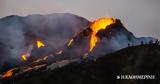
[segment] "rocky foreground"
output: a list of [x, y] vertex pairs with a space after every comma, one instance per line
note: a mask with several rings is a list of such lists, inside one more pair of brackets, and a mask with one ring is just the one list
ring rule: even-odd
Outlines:
[[[91, 61], [81, 61], [80, 63], [76, 62], [69, 63], [69, 64], [63, 67], [56, 68], [52, 71], [50, 66], [49, 69], [42, 69], [38, 71], [32, 72], [33, 73], [23, 75], [22, 77], [17, 79], [12, 77], [1, 81], [1, 84], [50, 84], [159, 84], [160, 82], [159, 78], [160, 78], [159, 74], [160, 72], [160, 47], [159, 45], [151, 44], [144, 44], [146, 45], [135, 46], [131, 46], [127, 48], [121, 50], [107, 55], [99, 58], [97, 60]], [[155, 79], [137, 80], [125, 80], [117, 79], [117, 75], [124, 75], [137, 75], [135, 74], [141, 75], [145, 74], [146, 75], [155, 75]]]

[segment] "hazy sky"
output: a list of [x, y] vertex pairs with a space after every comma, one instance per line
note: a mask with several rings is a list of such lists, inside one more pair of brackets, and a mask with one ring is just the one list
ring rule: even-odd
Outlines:
[[155, 37], [160, 39], [160, 0], [0, 0], [0, 17], [2, 17], [10, 15], [19, 15], [23, 16], [31, 14], [41, 14], [60, 13], [71, 13], [76, 14], [80, 16], [82, 16], [92, 21], [93, 20], [100, 17], [109, 16], [121, 19], [126, 28], [132, 32], [137, 36], [150, 36]]

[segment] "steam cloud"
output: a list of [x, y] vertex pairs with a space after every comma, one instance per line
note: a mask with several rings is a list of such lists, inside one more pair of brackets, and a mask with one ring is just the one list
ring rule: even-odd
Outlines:
[[[46, 52], [55, 51], [62, 48], [65, 50], [65, 54], [66, 56], [70, 56], [70, 58], [74, 58], [76, 55], [81, 56], [85, 53], [88, 52], [89, 38], [91, 37], [81, 37], [80, 39], [76, 39], [74, 45], [70, 48], [65, 47], [65, 46], [69, 39], [70, 39], [77, 33], [84, 30], [85, 29], [90, 26], [91, 22], [81, 17], [72, 14], [68, 14], [56, 13], [55, 14], [43, 15], [32, 15], [24, 17], [14, 16], [10, 16], [0, 19], [0, 66], [2, 66], [6, 61], [15, 62], [10, 59], [19, 60], [22, 53], [26, 51], [30, 45], [33, 45], [36, 39], [40, 39], [44, 41], [47, 45], [48, 49], [45, 49]], [[104, 54], [112, 52], [128, 46], [126, 45], [129, 43], [136, 45], [140, 44], [140, 41], [144, 41], [148, 42], [150, 40], [156, 40], [153, 38], [135, 38], [133, 34], [127, 30], [123, 31], [125, 32], [119, 32], [114, 36], [110, 39], [104, 38], [99, 42], [91, 54], [92, 55], [104, 55]], [[120, 26], [118, 27], [122, 27], [124, 26]]]
[[32, 15], [24, 17], [14, 16], [9, 16], [1, 19], [0, 22], [0, 59], [0, 67], [6, 61], [10, 61], [10, 59], [15, 59], [19, 60], [22, 53], [28, 50], [29, 45], [34, 44], [34, 42], [36, 39], [40, 39], [44, 41], [52, 50], [53, 51], [59, 48], [64, 46], [68, 41], [75, 33], [76, 32], [83, 30], [86, 26], [89, 26], [90, 22], [87, 20], [81, 17], [76, 16], [71, 14], [66, 14], [56, 13], [58, 14], [41, 15]]

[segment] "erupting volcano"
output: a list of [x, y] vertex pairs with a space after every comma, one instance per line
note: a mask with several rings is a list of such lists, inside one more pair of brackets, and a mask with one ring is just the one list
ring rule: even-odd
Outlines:
[[90, 47], [89, 51], [91, 52], [94, 47], [95, 47], [97, 42], [98, 42], [98, 37], [96, 35], [99, 30], [104, 29], [109, 25], [112, 24], [114, 24], [115, 20], [113, 18], [105, 17], [106, 18], [101, 18], [97, 20], [96, 20], [92, 23], [90, 27], [92, 30], [90, 42]]
[[[92, 22], [91, 22], [84, 18], [76, 15], [70, 14], [63, 14], [55, 13], [57, 14], [41, 15], [32, 15], [24, 17], [16, 16], [10, 16], [0, 19], [0, 48], [1, 52], [0, 53], [1, 57], [0, 62], [0, 71], [3, 70], [2, 77], [0, 75], [0, 79], [4, 80], [3, 79], [11, 77], [15, 78], [20, 78], [26, 74], [31, 73], [35, 71], [43, 71], [53, 70], [58, 67], [59, 68], [64, 66], [73, 62], [80, 62], [85, 59], [90, 60], [94, 60], [106, 54], [108, 54], [127, 47], [128, 44], [137, 45], [142, 41], [147, 42], [151, 40], [154, 41], [156, 40], [154, 38], [148, 37], [136, 38], [132, 33], [127, 30], [119, 19], [112, 18], [108, 17], [100, 18]], [[5, 62], [9, 63], [11, 65], [6, 67]], [[42, 38], [45, 40], [35, 40], [38, 38]], [[13, 62], [10, 58], [17, 60]]]

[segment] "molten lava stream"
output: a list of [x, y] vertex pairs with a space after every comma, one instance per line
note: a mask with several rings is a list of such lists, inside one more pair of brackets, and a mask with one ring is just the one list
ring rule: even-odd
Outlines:
[[13, 74], [13, 69], [12, 69], [8, 71], [1, 77], [4, 78], [11, 77]]
[[103, 18], [101, 18], [97, 20], [96, 20], [92, 23], [90, 27], [92, 30], [90, 41], [90, 47], [89, 51], [91, 52], [96, 45], [96, 44], [98, 41], [98, 37], [96, 37], [96, 33], [97, 34], [99, 30], [104, 29], [108, 26], [114, 23], [115, 23], [115, 19], [107, 17]]

